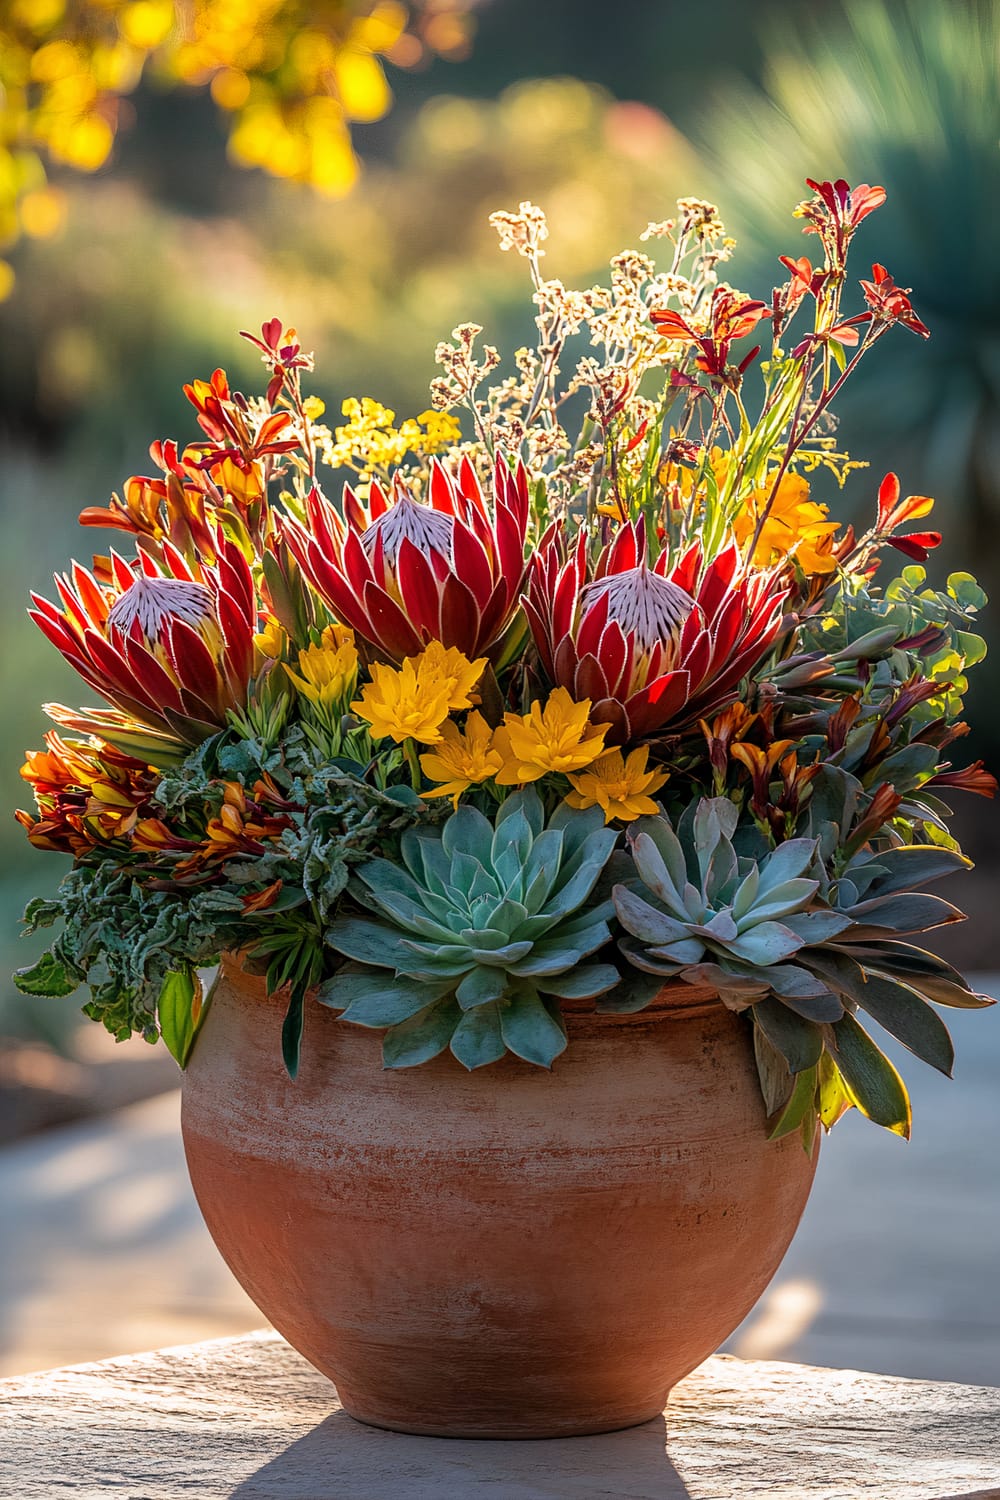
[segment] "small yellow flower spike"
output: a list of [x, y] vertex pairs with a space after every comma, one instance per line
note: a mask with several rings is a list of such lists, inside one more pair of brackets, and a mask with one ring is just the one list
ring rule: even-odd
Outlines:
[[[809, 482], [800, 474], [786, 473], [780, 481], [774, 501], [763, 527], [751, 560], [755, 566], [765, 568], [793, 556], [808, 577], [833, 572], [837, 564], [831, 546], [839, 524], [827, 520], [828, 508], [809, 499]], [[734, 531], [737, 542], [741, 547], [747, 546], [770, 497], [772, 483], [767, 483], [751, 493], [734, 521]]]
[[439, 641], [432, 641], [419, 656], [408, 658], [413, 664], [420, 682], [432, 690], [438, 686], [446, 685], [448, 689], [448, 705], [450, 711], [460, 711], [472, 706], [472, 691], [478, 682], [487, 663], [486, 656], [470, 662], [456, 647], [445, 647]]
[[429, 780], [444, 783], [434, 789], [420, 794], [426, 800], [450, 795], [456, 811], [460, 795], [471, 786], [480, 784], [496, 774], [502, 767], [503, 757], [493, 744], [493, 733], [481, 714], [474, 709], [467, 718], [464, 733], [450, 720], [443, 723], [439, 748], [420, 755], [420, 767]]
[[324, 631], [320, 644], [307, 647], [298, 653], [298, 673], [285, 663], [284, 670], [300, 694], [310, 702], [325, 708], [331, 708], [354, 691], [358, 666], [358, 656], [352, 632], [339, 625], [332, 625]]
[[413, 659], [406, 659], [399, 670], [384, 664], [373, 664], [371, 668], [372, 681], [364, 685], [360, 699], [351, 704], [351, 709], [369, 724], [372, 738], [377, 740], [390, 737], [398, 744], [410, 739], [427, 744], [439, 744], [442, 739], [442, 726], [449, 713], [450, 684], [447, 678], [430, 684], [418, 676]]
[[650, 794], [660, 789], [668, 779], [668, 772], [646, 769], [649, 751], [646, 745], [632, 750], [626, 759], [620, 750], [615, 749], [604, 755], [587, 770], [569, 777], [574, 789], [565, 799], [573, 808], [584, 809], [597, 805], [603, 809], [606, 824], [618, 819], [626, 823], [644, 814], [655, 814], [660, 810]]
[[590, 764], [603, 753], [607, 725], [592, 726], [588, 719], [591, 703], [589, 699], [577, 704], [564, 687], [553, 690], [543, 710], [540, 700], [533, 701], [528, 715], [505, 713], [505, 723], [494, 732], [494, 745], [503, 757], [504, 765], [496, 777], [498, 785], [523, 784], [534, 781], [549, 772], [570, 773]]

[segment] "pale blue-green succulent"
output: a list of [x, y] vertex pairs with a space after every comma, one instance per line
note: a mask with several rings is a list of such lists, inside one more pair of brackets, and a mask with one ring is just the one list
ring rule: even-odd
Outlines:
[[320, 988], [320, 999], [359, 1025], [386, 1029], [382, 1054], [388, 1067], [405, 1067], [428, 1060], [448, 1047], [469, 1070], [494, 1062], [508, 1052], [547, 1068], [567, 1044], [559, 1000], [591, 998], [611, 990], [620, 980], [615, 966], [590, 959], [611, 940], [612, 902], [592, 894], [616, 844], [616, 833], [605, 828], [600, 810], [577, 811], [563, 804], [546, 824], [541, 800], [531, 787], [505, 800], [492, 823], [472, 806], [460, 806], [439, 830], [407, 830], [401, 843], [402, 865], [378, 858], [359, 866], [353, 888], [358, 904], [375, 909], [374, 917], [341, 915], [328, 928], [327, 941], [350, 962]]
[[[901, 1135], [909, 1131], [909, 1101], [899, 1073], [855, 1017], [859, 1008], [926, 1062], [950, 1075], [954, 1052], [946, 1027], [928, 1002], [967, 1008], [988, 1004], [948, 964], [902, 939], [961, 916], [944, 900], [912, 889], [968, 865], [962, 856], [932, 845], [860, 851], [832, 878], [820, 852], [827, 829], [821, 820], [820, 837], [790, 839], [756, 859], [738, 855], [733, 845], [739, 817], [735, 805], [722, 798], [703, 800], [673, 827], [665, 817], [645, 818], [630, 829], [629, 844], [638, 880], [614, 886], [613, 899], [625, 935], [618, 945], [629, 962], [646, 974], [711, 986], [731, 1009], [751, 1013], [755, 1051], [768, 1113], [783, 1109], [778, 1133], [802, 1125], [808, 1135], [818, 1114], [828, 1125], [849, 1104]], [[625, 984], [602, 1004], [607, 1008], [642, 1008], [649, 990]], [[843, 845], [853, 810], [848, 806], [832, 842]]]

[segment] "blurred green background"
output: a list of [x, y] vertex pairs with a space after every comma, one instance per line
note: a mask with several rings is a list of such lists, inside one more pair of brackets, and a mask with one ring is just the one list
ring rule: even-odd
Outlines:
[[[993, 541], [1000, 514], [1000, 310], [996, 70], [1000, 11], [992, 0], [719, 0], [709, 7], [679, 1], [479, 0], [470, 56], [407, 73], [387, 68], [396, 103], [383, 122], [353, 132], [365, 171], [352, 195], [336, 203], [227, 163], [224, 127], [209, 96], [141, 86], [111, 161], [94, 176], [60, 178], [70, 200], [65, 228], [53, 239], [23, 241], [11, 253], [18, 280], [0, 310], [0, 496], [6, 541], [0, 553], [4, 743], [0, 780], [6, 808], [26, 803], [18, 772], [23, 748], [41, 743], [44, 699], [78, 702], [85, 694], [23, 614], [28, 587], [47, 588], [54, 568], [103, 540], [74, 525], [81, 506], [102, 503], [129, 473], [147, 471], [150, 440], [194, 433], [180, 384], [224, 364], [237, 385], [254, 386], [261, 366], [235, 333], [273, 315], [296, 326], [320, 362], [315, 387], [334, 418], [344, 395], [375, 395], [406, 417], [426, 408], [434, 344], [462, 320], [483, 323], [488, 340], [512, 350], [531, 324], [521, 263], [499, 254], [487, 214], [530, 197], [550, 214], [549, 274], [585, 284], [683, 193], [712, 198], [741, 244], [729, 278], [764, 297], [776, 279], [776, 254], [808, 252], [791, 212], [807, 175], [884, 183], [889, 203], [858, 234], [856, 275], [883, 260], [933, 331], [929, 346], [901, 331], [881, 344], [841, 408], [843, 445], [873, 464], [839, 497], [817, 484], [816, 497], [863, 516], [885, 469], [898, 469], [906, 492], [935, 493], [946, 542], [934, 565], [970, 567], [993, 595], [1000, 591], [1000, 554]], [[5, 975], [35, 951], [16, 937], [23, 900], [59, 879], [60, 859], [32, 852], [11, 817], [0, 822], [0, 1033], [43, 1035], [66, 1046], [74, 1003], [18, 1000]], [[978, 802], [957, 824], [984, 870], [959, 896], [976, 913], [994, 906], [997, 820], [993, 808]], [[975, 733], [959, 749], [1000, 763], [1000, 652], [969, 695]], [[989, 924], [970, 922], [948, 947], [962, 962], [996, 968]]]

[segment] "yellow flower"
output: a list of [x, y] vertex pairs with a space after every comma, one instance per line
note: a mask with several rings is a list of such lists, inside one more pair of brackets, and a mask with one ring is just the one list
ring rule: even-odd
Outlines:
[[494, 747], [501, 752], [504, 763], [496, 778], [498, 785], [522, 784], [534, 781], [549, 772], [572, 772], [590, 764], [603, 753], [607, 725], [591, 726], [588, 719], [591, 703], [588, 699], [576, 704], [564, 687], [553, 690], [543, 710], [539, 699], [533, 702], [528, 715], [505, 714], [505, 723], [494, 733]]
[[461, 440], [461, 423], [452, 414], [431, 409], [420, 414], [415, 420], [426, 430], [419, 445], [424, 454], [431, 455], [451, 446]]
[[253, 639], [255, 647], [262, 657], [271, 660], [280, 660], [283, 655], [287, 645], [287, 636], [279, 621], [272, 616], [268, 616], [262, 630], [255, 634]]
[[439, 748], [421, 755], [419, 764], [429, 780], [444, 783], [434, 789], [420, 794], [426, 799], [450, 796], [456, 809], [461, 794], [471, 786], [480, 784], [496, 774], [502, 767], [503, 757], [493, 744], [493, 733], [480, 713], [474, 709], [469, 715], [463, 732], [450, 720], [443, 723]]
[[621, 750], [615, 749], [604, 755], [587, 770], [569, 777], [574, 789], [565, 800], [573, 808], [584, 809], [597, 805], [603, 809], [606, 824], [616, 818], [628, 822], [644, 814], [656, 814], [659, 810], [650, 794], [660, 789], [668, 779], [668, 772], [646, 769], [649, 747], [641, 746], [630, 752], [626, 759]]
[[358, 656], [352, 632], [339, 625], [332, 625], [324, 631], [320, 644], [307, 647], [298, 653], [298, 673], [285, 663], [284, 670], [300, 694], [310, 702], [324, 708], [332, 708], [354, 691], [357, 676]]
[[[837, 564], [832, 552], [833, 538], [839, 524], [827, 520], [828, 508], [810, 500], [808, 481], [801, 475], [787, 472], [780, 481], [773, 504], [761, 531], [751, 560], [756, 567], [768, 567], [793, 556], [808, 577], [833, 572]], [[760, 517], [767, 506], [774, 480], [749, 494], [734, 522], [735, 538], [741, 547], [749, 544]]]
[[471, 661], [455, 647], [446, 648], [439, 641], [432, 641], [419, 656], [407, 659], [412, 661], [420, 681], [430, 689], [443, 685], [448, 687], [448, 705], [450, 711], [460, 711], [470, 707], [472, 690], [478, 682], [487, 663], [486, 656]]
[[365, 685], [360, 699], [351, 704], [351, 708], [370, 725], [372, 739], [391, 738], [399, 743], [411, 738], [426, 744], [436, 744], [442, 741], [441, 726], [448, 717], [451, 688], [447, 677], [430, 683], [418, 675], [413, 658], [407, 658], [398, 671], [390, 666], [376, 663], [371, 666], [372, 681]]

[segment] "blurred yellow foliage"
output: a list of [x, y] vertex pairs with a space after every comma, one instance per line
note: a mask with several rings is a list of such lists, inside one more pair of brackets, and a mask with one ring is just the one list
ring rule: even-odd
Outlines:
[[[381, 119], [392, 103], [382, 59], [410, 67], [430, 51], [460, 57], [468, 45], [468, 22], [464, 0], [318, 0], [10, 0], [0, 11], [0, 248], [23, 233], [40, 238], [57, 232], [65, 218], [63, 197], [48, 186], [45, 161], [91, 173], [102, 166], [111, 152], [119, 122], [121, 96], [134, 90], [148, 66], [160, 80], [209, 90], [216, 104], [232, 118], [228, 149], [236, 163], [304, 183], [331, 197], [347, 194], [359, 174], [349, 127]], [[11, 270], [0, 261], [0, 299], [11, 289]]]

